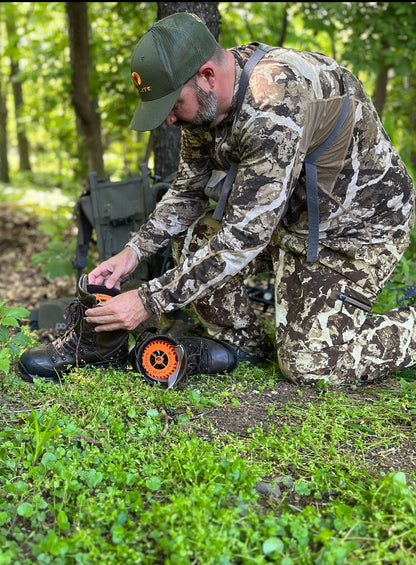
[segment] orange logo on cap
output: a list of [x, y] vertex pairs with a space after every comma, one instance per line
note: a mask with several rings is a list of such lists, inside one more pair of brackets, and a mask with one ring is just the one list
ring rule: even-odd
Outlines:
[[132, 72], [134, 73], [131, 73], [132, 80], [136, 88], [139, 93], [140, 94], [148, 92], [151, 92], [151, 87], [149, 86], [142, 87], [140, 86], [142, 82], [140, 75], [136, 72]]
[[140, 75], [136, 72], [133, 72], [131, 75], [133, 82], [137, 88], [141, 85], [141, 79]]

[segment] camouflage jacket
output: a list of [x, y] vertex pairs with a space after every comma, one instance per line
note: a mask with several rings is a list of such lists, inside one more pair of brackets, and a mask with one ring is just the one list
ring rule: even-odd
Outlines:
[[[206, 294], [240, 271], [265, 248], [280, 228], [293, 235], [306, 250], [308, 238], [305, 181], [302, 165], [305, 157], [320, 145], [332, 131], [341, 113], [346, 91], [340, 66], [332, 59], [320, 54], [277, 48], [266, 54], [253, 70], [238, 119], [235, 120], [238, 87], [243, 66], [256, 46], [250, 45], [232, 49], [236, 62], [236, 81], [233, 102], [228, 115], [216, 128], [198, 136], [183, 128], [180, 163], [176, 179], [147, 222], [128, 242], [142, 260], [164, 246], [172, 237], [183, 232], [204, 213], [210, 202], [206, 188], [213, 171], [227, 171], [235, 150], [239, 160], [238, 170], [218, 234], [179, 265], [158, 278], [145, 283], [138, 291], [148, 312], [158, 314], [175, 310]], [[369, 244], [390, 241], [409, 232], [414, 223], [414, 190], [411, 178], [385, 131], [368, 96], [357, 78], [345, 70], [350, 93], [350, 104], [346, 120], [334, 141], [316, 162], [318, 174], [320, 223], [319, 238], [321, 244], [354, 255], [354, 250]]]

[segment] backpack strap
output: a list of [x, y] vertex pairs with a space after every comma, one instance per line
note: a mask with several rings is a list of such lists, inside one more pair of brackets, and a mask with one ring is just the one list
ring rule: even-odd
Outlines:
[[[89, 247], [92, 240], [94, 226], [93, 225], [93, 216], [92, 212], [90, 187], [87, 186], [86, 190], [77, 201], [74, 210], [74, 214], [77, 221], [78, 231], [77, 238], [76, 257], [71, 260], [73, 266], [77, 271], [77, 285], [78, 283], [83, 271], [87, 265], [87, 259]], [[96, 173], [89, 173], [90, 182], [91, 184], [91, 175]]]
[[77, 271], [77, 284], [83, 272], [87, 265], [87, 259], [90, 242], [92, 241], [93, 227], [80, 204], [79, 206], [76, 211], [78, 223], [78, 236], [76, 252], [76, 259], [71, 261], [73, 266]]
[[[240, 80], [239, 86], [235, 118], [235, 122], [240, 112], [247, 87], [249, 83], [249, 79], [254, 68], [267, 52], [276, 48], [274, 47], [259, 43], [257, 49], [250, 57], [244, 66]], [[235, 179], [237, 173], [239, 160], [237, 155], [232, 152], [232, 163], [223, 182], [219, 199], [213, 215], [214, 220], [221, 220], [223, 215], [230, 191]]]
[[319, 241], [319, 214], [318, 189], [317, 168], [315, 164], [316, 159], [325, 151], [336, 137], [344, 122], [348, 112], [350, 99], [349, 90], [344, 70], [342, 69], [346, 93], [342, 111], [337, 123], [331, 133], [322, 144], [311, 153], [307, 155], [304, 161], [305, 167], [307, 200], [308, 222], [309, 236], [307, 256], [306, 262], [312, 262], [316, 261], [317, 257]]

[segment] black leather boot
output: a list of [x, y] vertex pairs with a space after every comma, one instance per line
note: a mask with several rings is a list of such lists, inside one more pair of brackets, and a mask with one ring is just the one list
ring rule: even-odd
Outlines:
[[42, 379], [46, 381], [59, 381], [62, 376], [76, 368], [88, 365], [96, 367], [108, 367], [125, 368], [128, 360], [128, 344], [129, 332], [125, 330], [119, 330], [108, 332], [95, 332], [93, 325], [85, 321], [85, 310], [92, 307], [96, 307], [104, 301], [120, 293], [114, 289], [109, 290], [105, 286], [93, 285], [88, 285], [86, 274], [80, 278], [77, 290], [77, 296], [68, 308], [67, 321], [64, 335], [46, 346], [38, 346], [25, 351], [19, 359], [18, 368], [24, 380], [32, 382], [36, 379]]
[[235, 369], [240, 361], [247, 361], [254, 365], [260, 363], [263, 359], [246, 353], [239, 348], [225, 342], [206, 337], [175, 337], [159, 335], [150, 337], [135, 346], [130, 355], [130, 361], [134, 369], [142, 375], [146, 381], [152, 384], [158, 383], [164, 388], [170, 388], [178, 384], [182, 377], [197, 374], [221, 374], [231, 372]]

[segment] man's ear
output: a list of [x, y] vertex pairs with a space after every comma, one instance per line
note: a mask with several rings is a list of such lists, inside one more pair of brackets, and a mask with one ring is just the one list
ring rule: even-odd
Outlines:
[[198, 74], [198, 78], [200, 78], [207, 83], [212, 89], [215, 85], [216, 81], [216, 74], [214, 66], [209, 61], [203, 65], [199, 70]]

